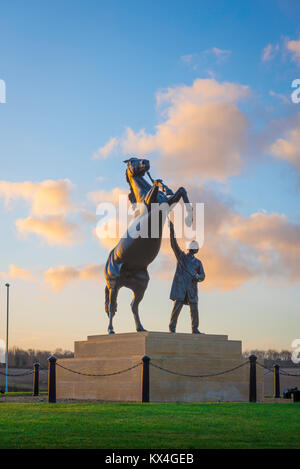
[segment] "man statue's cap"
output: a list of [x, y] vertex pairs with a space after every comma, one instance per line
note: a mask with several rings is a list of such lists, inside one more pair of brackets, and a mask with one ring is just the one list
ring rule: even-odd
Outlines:
[[191, 250], [191, 249], [195, 250], [199, 250], [199, 245], [197, 241], [195, 240], [194, 240], [190, 242], [188, 249]]

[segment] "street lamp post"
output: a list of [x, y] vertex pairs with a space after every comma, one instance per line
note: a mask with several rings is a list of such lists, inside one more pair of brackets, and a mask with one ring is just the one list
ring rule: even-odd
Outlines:
[[8, 390], [8, 344], [9, 326], [9, 290], [10, 284], [6, 283], [5, 285], [7, 289], [7, 314], [6, 333], [6, 372], [5, 391], [7, 394]]

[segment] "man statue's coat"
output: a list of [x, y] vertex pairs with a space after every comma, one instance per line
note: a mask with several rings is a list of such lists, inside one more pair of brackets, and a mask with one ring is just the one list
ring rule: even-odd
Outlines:
[[177, 266], [171, 289], [170, 298], [172, 301], [179, 300], [184, 302], [184, 304], [197, 303], [198, 301], [198, 283], [194, 278], [198, 275], [205, 275], [201, 261], [189, 253], [186, 253], [180, 249], [175, 238], [175, 236], [171, 241], [172, 248], [177, 259]]

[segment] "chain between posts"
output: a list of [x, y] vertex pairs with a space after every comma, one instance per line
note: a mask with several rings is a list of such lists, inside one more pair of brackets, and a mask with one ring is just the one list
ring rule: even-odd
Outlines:
[[[210, 374], [198, 375], [194, 375], [179, 373], [175, 371], [166, 369], [156, 364], [151, 361], [150, 364], [153, 367], [165, 372], [179, 376], [201, 378], [217, 376], [229, 373], [244, 366], [250, 362], [246, 361], [239, 365], [230, 369], [221, 372]], [[138, 363], [126, 369], [110, 373], [102, 374], [95, 374], [80, 372], [69, 368], [64, 366], [57, 362], [56, 361], [56, 365], [70, 372], [81, 375], [86, 376], [102, 377], [111, 376], [124, 373], [131, 370], [141, 366], [141, 362]], [[33, 374], [35, 370], [31, 370], [23, 373], [17, 374], [6, 373], [0, 371], [0, 375], [4, 376], [15, 377], [21, 377]], [[285, 376], [300, 377], [300, 373], [298, 374], [294, 374], [286, 372], [287, 371], [280, 370], [280, 374]], [[273, 370], [258, 362], [257, 361], [257, 365], [265, 369], [266, 371], [265, 375], [273, 372]], [[40, 368], [39, 372], [49, 371], [45, 368]]]
[[263, 364], [262, 364], [257, 361], [257, 363], [256, 361], [257, 365], [261, 367], [262, 368], [263, 368], [269, 372], [273, 372], [273, 370], [267, 367]]
[[97, 374], [85, 373], [70, 369], [62, 365], [57, 362], [56, 365], [66, 370], [67, 371], [77, 374], [85, 376], [96, 377], [104, 377], [116, 375], [121, 374], [141, 366], [141, 364], [140, 362], [126, 369], [110, 373], [102, 374]]
[[[300, 377], [300, 372], [299, 374], [295, 374], [289, 373], [285, 371], [280, 369], [279, 374], [283, 375], [284, 376]], [[269, 372], [273, 372], [273, 370], [265, 366], [265, 365], [258, 362], [257, 361], [257, 365], [258, 365], [262, 368], [263, 368]], [[267, 374], [266, 372], [265, 374]]]
[[286, 372], [282, 370], [280, 372], [281, 375], [285, 376], [300, 377], [300, 374], [293, 374]]
[[211, 374], [200, 375], [196, 375], [184, 374], [180, 373], [170, 370], [164, 368], [156, 364], [154, 364], [151, 360], [150, 365], [153, 367], [161, 370], [162, 371], [175, 375], [185, 377], [198, 378], [202, 378], [218, 376], [228, 373], [229, 373], [242, 367], [249, 363], [250, 362], [246, 361], [239, 365], [230, 369], [215, 373]]

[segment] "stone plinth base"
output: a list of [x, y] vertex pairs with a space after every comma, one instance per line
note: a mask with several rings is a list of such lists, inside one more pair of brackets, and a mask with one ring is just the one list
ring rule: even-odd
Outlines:
[[[75, 358], [58, 360], [60, 364], [78, 372], [89, 374], [107, 374], [126, 369], [140, 363], [143, 356], [148, 355], [151, 359], [151, 363], [171, 371], [187, 375], [212, 375], [236, 367], [245, 360], [241, 355], [241, 341], [228, 340], [227, 335], [195, 335], [178, 333], [174, 334], [158, 332], [143, 332], [109, 335], [89, 336], [87, 341], [75, 342]], [[249, 401], [249, 366], [248, 364], [232, 372], [217, 376], [202, 378], [180, 376], [168, 373], [150, 365], [150, 402]], [[113, 401], [141, 401], [141, 365], [127, 372], [105, 377], [86, 376], [73, 373], [57, 366], [57, 399], [83, 399]], [[257, 366], [257, 397], [259, 401], [263, 401], [263, 369]]]

